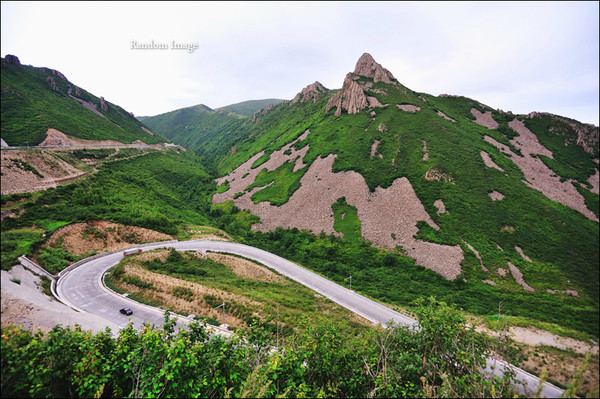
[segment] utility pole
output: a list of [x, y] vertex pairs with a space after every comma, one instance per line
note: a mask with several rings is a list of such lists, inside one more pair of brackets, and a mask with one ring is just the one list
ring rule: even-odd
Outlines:
[[349, 286], [350, 288], [348, 289], [352, 290], [351, 284], [352, 278], [352, 276], [350, 276], [345, 279], [344, 280], [344, 281], [349, 280]]
[[212, 309], [216, 309], [215, 310], [221, 307], [223, 308], [223, 323], [226, 324], [225, 309], [225, 302], [222, 303], [222, 304]]

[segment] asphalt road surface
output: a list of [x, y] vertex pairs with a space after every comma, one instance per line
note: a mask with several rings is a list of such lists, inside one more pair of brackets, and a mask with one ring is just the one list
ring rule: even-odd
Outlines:
[[[79, 311], [92, 313], [124, 327], [132, 320], [135, 329], [140, 329], [144, 322], [162, 326], [164, 319], [164, 310], [144, 305], [110, 291], [102, 283], [103, 274], [123, 258], [123, 253], [119, 252], [89, 261], [78, 267], [60, 274], [56, 286], [56, 293], [64, 303]], [[290, 261], [260, 249], [237, 243], [214, 241], [185, 241], [177, 242], [147, 244], [139, 247], [144, 251], [160, 248], [173, 248], [179, 250], [227, 252], [255, 260], [282, 274], [302, 284], [372, 322], [385, 325], [390, 321], [409, 326], [418, 327], [417, 321], [328, 280]], [[488, 372], [495, 364], [494, 374], [502, 374], [505, 369], [509, 367], [517, 372], [517, 379], [524, 382], [518, 386], [520, 393], [530, 397], [536, 391], [539, 379], [531, 374], [500, 361], [488, 359]], [[561, 396], [563, 391], [551, 384], [545, 382], [541, 396], [552, 398]], [[129, 316], [120, 314], [119, 310], [127, 306], [133, 310], [133, 314]], [[180, 320], [179, 329], [186, 320]]]

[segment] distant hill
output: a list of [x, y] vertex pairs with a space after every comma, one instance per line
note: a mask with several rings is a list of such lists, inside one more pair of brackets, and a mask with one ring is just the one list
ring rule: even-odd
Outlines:
[[[249, 118], [226, 110], [214, 110], [202, 104], [201, 104], [142, 119], [144, 123], [153, 130], [161, 134], [175, 143], [194, 151], [198, 150], [201, 142], [205, 142], [206, 138], [217, 133], [221, 136], [221, 133], [225, 133], [240, 123]], [[226, 137], [223, 141], [227, 142]]]
[[118, 106], [92, 94], [70, 82], [63, 74], [56, 70], [47, 68], [22, 65], [17, 57], [11, 54], [1, 59], [1, 88], [2, 92], [1, 123], [1, 137], [9, 146], [38, 145], [45, 139], [48, 129], [55, 129], [71, 137], [90, 140], [114, 140], [129, 144], [136, 140], [150, 144], [166, 141], [148, 129], [130, 113]]
[[250, 100], [234, 104], [229, 105], [215, 109], [217, 111], [222, 110], [226, 110], [237, 114], [246, 116], [250, 116], [256, 112], [270, 105], [276, 105], [285, 101], [281, 99], [272, 99], [254, 100]]

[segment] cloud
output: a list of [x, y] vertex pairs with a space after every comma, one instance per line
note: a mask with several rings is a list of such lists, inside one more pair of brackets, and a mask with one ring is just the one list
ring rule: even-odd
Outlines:
[[[140, 115], [151, 115], [201, 103], [215, 107], [250, 99], [269, 98], [291, 98], [305, 86], [317, 80], [330, 88], [338, 88], [363, 52], [369, 52], [404, 84], [414, 90], [434, 94], [446, 93], [471, 96], [493, 107], [520, 112], [524, 109], [554, 112], [598, 125], [598, 2], [366, 2], [206, 2], [32, 3], [10, 3], [2, 2], [2, 54], [16, 54], [23, 63], [58, 69], [75, 83]], [[170, 50], [131, 50], [130, 40], [198, 43], [198, 50], [192, 53]]]

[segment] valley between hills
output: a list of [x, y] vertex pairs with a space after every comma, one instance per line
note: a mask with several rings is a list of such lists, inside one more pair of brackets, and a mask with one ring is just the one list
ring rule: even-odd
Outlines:
[[[41, 320], [37, 302], [51, 320], [77, 320], [49, 308], [42, 296], [18, 299], [19, 285], [46, 286], [15, 266], [23, 254], [54, 275], [78, 260], [104, 252], [161, 240], [215, 239], [244, 243], [275, 253], [346, 287], [351, 277], [352, 289], [407, 315], [419, 315], [418, 298], [436, 297], [466, 316], [466, 322], [503, 344], [494, 349], [499, 356], [539, 376], [544, 367], [551, 382], [567, 388], [587, 354], [591, 355], [578, 394], [593, 394], [598, 388], [598, 307], [599, 127], [543, 112], [515, 115], [461, 96], [420, 94], [404, 86], [366, 52], [336, 91], [316, 82], [308, 85], [291, 100], [258, 100], [215, 109], [200, 105], [141, 118], [72, 84], [60, 71], [23, 65], [17, 57], [8, 55], [2, 60], [2, 329], [18, 324], [48, 332], [53, 324]], [[143, 302], [219, 324], [218, 304], [226, 301], [231, 307], [230, 328], [244, 330], [259, 325], [268, 335], [276, 332], [292, 342], [309, 320], [320, 325], [328, 321], [352, 336], [366, 334], [372, 324], [245, 259], [215, 254], [205, 257], [159, 251], [125, 259], [107, 282], [112, 289]], [[80, 323], [86, 330], [101, 331], [102, 320], [89, 319]], [[439, 374], [427, 382], [442, 390]]]

